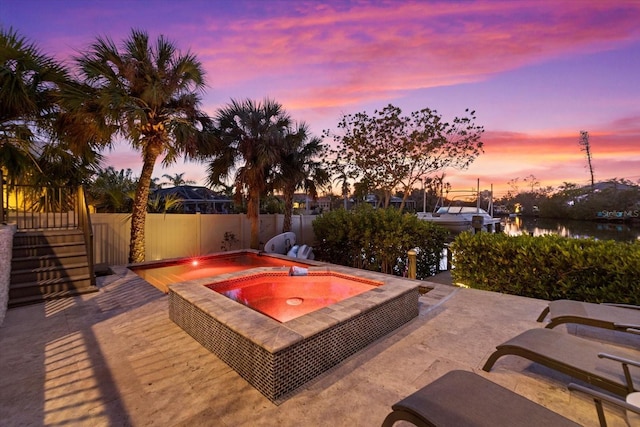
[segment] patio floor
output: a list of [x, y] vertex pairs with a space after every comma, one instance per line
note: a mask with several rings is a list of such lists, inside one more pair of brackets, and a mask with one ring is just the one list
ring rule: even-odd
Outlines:
[[[545, 301], [456, 287], [433, 282], [434, 289], [420, 298], [420, 316], [374, 343], [308, 384], [281, 405], [274, 405], [219, 359], [205, 349], [169, 319], [167, 296], [124, 267], [114, 267], [115, 274], [99, 278], [100, 291], [92, 294], [9, 310], [0, 331], [0, 421], [1, 425], [185, 426], [379, 426], [389, 412], [392, 404], [451, 370], [461, 369], [473, 371], [586, 426], [599, 425], [592, 401], [565, 390], [570, 378], [515, 356], [503, 357], [489, 374], [480, 369], [496, 345], [527, 329], [541, 327], [535, 320], [545, 305]], [[575, 326], [568, 331], [619, 345], [639, 346], [640, 338]], [[621, 411], [608, 410], [610, 426], [626, 425]]]

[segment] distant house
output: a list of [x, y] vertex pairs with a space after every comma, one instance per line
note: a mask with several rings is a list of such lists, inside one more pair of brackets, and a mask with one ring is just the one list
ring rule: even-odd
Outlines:
[[[415, 211], [416, 209], [416, 201], [412, 199], [408, 198], [409, 199], [405, 200], [404, 209], [406, 211]], [[398, 197], [392, 196], [389, 204], [391, 207], [400, 208], [402, 202], [402, 198]]]
[[[317, 199], [314, 206], [315, 208], [314, 212], [322, 213], [344, 208], [345, 206], [344, 198], [341, 196], [337, 196], [322, 196]], [[352, 208], [355, 204], [354, 198], [347, 198], [346, 209], [348, 210]]]
[[325, 196], [320, 196], [322, 197], [318, 197], [317, 201], [316, 201], [318, 209], [322, 212], [328, 212], [332, 210], [332, 201], [331, 197]]
[[293, 207], [298, 214], [316, 214], [322, 211], [330, 211], [330, 204], [325, 209], [326, 201], [322, 198], [317, 198], [315, 201], [312, 197], [305, 193], [295, 193], [293, 199]]
[[[611, 189], [623, 191], [625, 190], [629, 190], [633, 188], [637, 188], [637, 185], [629, 184], [623, 182], [611, 181], [604, 181], [595, 183], [593, 190], [597, 192]], [[590, 188], [590, 186], [585, 186], [584, 189]]]
[[169, 188], [160, 188], [152, 191], [150, 195], [150, 200], [156, 199], [162, 206], [166, 206], [165, 203], [169, 199], [176, 203], [177, 208], [170, 211], [182, 213], [198, 213], [217, 214], [230, 213], [233, 209], [232, 200], [208, 188], [200, 186], [183, 185]]
[[[416, 201], [412, 199], [408, 198], [405, 202], [404, 209], [406, 211], [416, 211]], [[402, 198], [400, 197], [392, 196], [389, 203], [389, 207], [394, 207], [399, 209], [402, 203]], [[370, 194], [365, 197], [365, 202], [370, 204], [375, 208], [378, 204], [378, 196]]]

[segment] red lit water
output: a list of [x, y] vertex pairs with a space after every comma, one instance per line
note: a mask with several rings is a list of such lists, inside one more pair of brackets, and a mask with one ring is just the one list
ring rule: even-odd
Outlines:
[[208, 287], [232, 299], [256, 310], [281, 322], [285, 322], [356, 295], [369, 291], [381, 283], [363, 281], [355, 278], [351, 279], [347, 276], [327, 274], [321, 275], [296, 276], [280, 275], [261, 275], [251, 276], [210, 285]]

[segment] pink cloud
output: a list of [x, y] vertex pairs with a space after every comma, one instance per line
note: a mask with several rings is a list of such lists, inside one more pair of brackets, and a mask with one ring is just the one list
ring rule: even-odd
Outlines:
[[[152, 36], [162, 33], [177, 41], [181, 49], [195, 52], [207, 68], [210, 92], [235, 94], [249, 87], [255, 88], [252, 98], [260, 98], [268, 94], [295, 108], [316, 108], [341, 107], [398, 98], [413, 90], [482, 81], [496, 74], [570, 53], [607, 49], [639, 38], [640, 4], [636, 2], [586, 2], [526, 1], [510, 2], [480, 1], [459, 3], [446, 1], [434, 2], [343, 3], [338, 1], [319, 4], [312, 2], [281, 2], [265, 7], [265, 13], [255, 17], [231, 16], [215, 5], [202, 9], [199, 15], [189, 14], [190, 19], [176, 19], [165, 22], [140, 18], [134, 3], [122, 2], [116, 9], [94, 6], [72, 9], [70, 13], [78, 23], [72, 35], [47, 37], [44, 43], [60, 56], [67, 56], [85, 48], [97, 36], [105, 33], [100, 28], [109, 28], [108, 35], [118, 43], [128, 35], [130, 28], [146, 28]], [[51, 19], [57, 25], [66, 25], [60, 14]], [[607, 25], [599, 25], [603, 16], [607, 17]], [[183, 16], [171, 8], [172, 16]]]
[[[223, 85], [237, 85], [256, 78], [269, 82], [269, 87], [286, 92], [288, 102], [298, 104], [306, 102], [312, 105], [343, 105], [368, 101], [372, 98], [387, 99], [407, 90], [479, 81], [490, 75], [577, 51], [587, 52], [606, 48], [638, 38], [637, 23], [640, 19], [640, 4], [628, 3], [618, 8], [599, 2], [537, 2], [478, 2], [459, 4], [447, 2], [436, 3], [406, 2], [380, 6], [367, 4], [350, 8], [329, 4], [322, 7], [306, 3], [289, 11], [265, 18], [239, 20], [228, 23], [213, 20], [200, 35], [196, 50], [203, 55], [209, 68], [222, 70], [215, 78]], [[610, 21], [605, 25], [593, 25], [604, 12]], [[298, 94], [286, 90], [292, 83], [305, 89]], [[216, 36], [215, 42], [210, 41], [207, 31]]]
[[609, 126], [615, 132], [619, 134], [631, 134], [637, 136], [640, 132], [640, 114], [636, 116], [622, 117], [617, 119], [612, 122]]

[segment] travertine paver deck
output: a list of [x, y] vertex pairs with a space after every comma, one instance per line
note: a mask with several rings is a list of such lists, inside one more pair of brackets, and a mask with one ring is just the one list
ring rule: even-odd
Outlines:
[[[379, 426], [393, 403], [453, 369], [471, 370], [587, 426], [597, 426], [597, 418], [591, 402], [565, 390], [570, 378], [516, 357], [504, 357], [489, 374], [480, 369], [496, 345], [524, 330], [543, 326], [534, 320], [545, 305], [544, 301], [436, 284], [434, 290], [421, 297], [419, 317], [379, 340], [305, 386], [296, 394], [280, 405], [274, 405], [227, 366], [168, 319], [167, 296], [124, 268], [117, 268], [117, 274], [100, 278], [100, 293], [9, 310], [0, 331], [0, 425], [42, 425], [227, 426]], [[622, 337], [614, 333], [601, 333], [582, 327], [571, 331], [623, 345], [639, 346], [640, 337]], [[624, 425], [621, 413], [614, 411], [609, 425]]]

